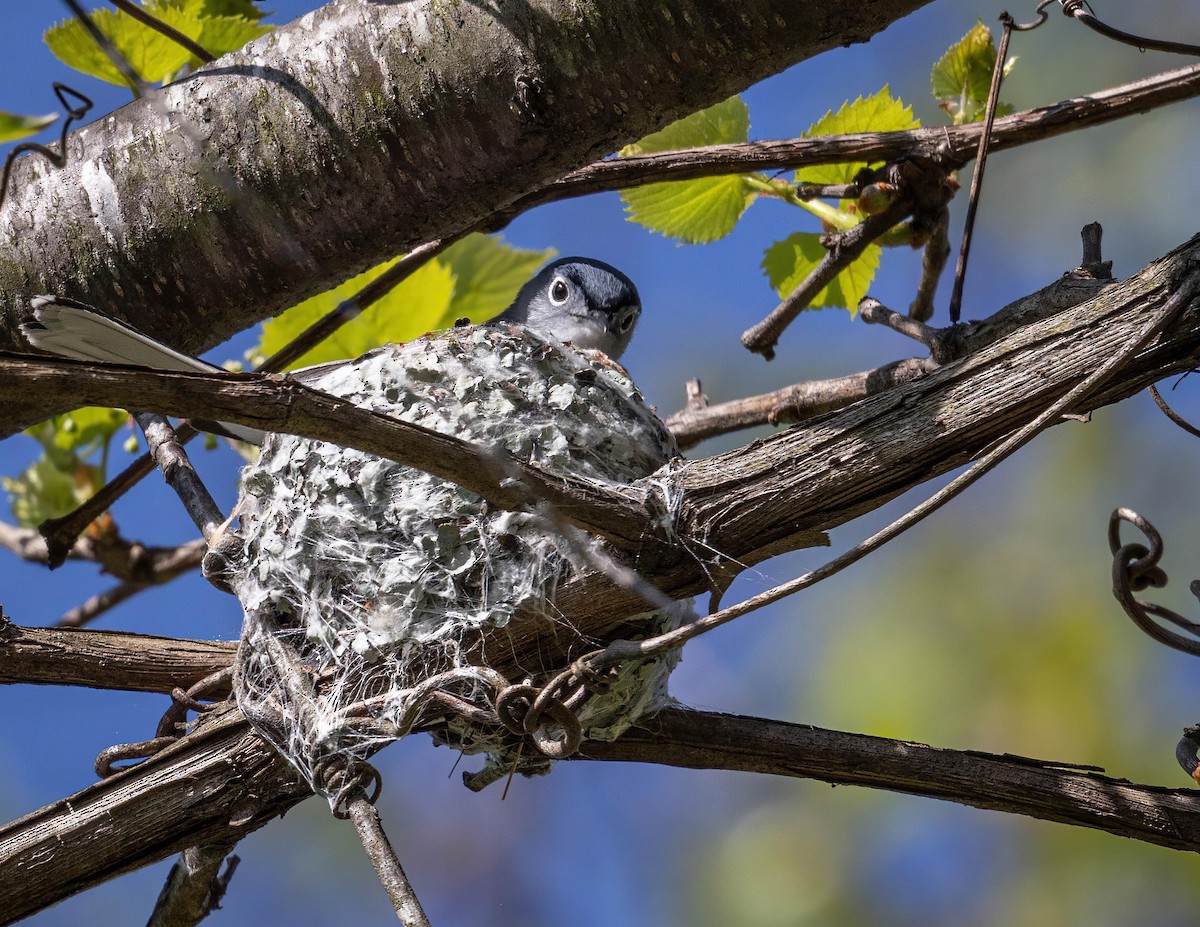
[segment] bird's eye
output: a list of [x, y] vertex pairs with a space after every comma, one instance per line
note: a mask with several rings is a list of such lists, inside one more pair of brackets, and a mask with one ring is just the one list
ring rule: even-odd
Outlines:
[[620, 318], [618, 324], [618, 329], [619, 333], [624, 334], [630, 330], [638, 317], [638, 311], [636, 307], [627, 310]]
[[549, 292], [551, 302], [556, 305], [562, 305], [567, 301], [570, 291], [567, 282], [561, 277], [556, 277], [552, 283]]

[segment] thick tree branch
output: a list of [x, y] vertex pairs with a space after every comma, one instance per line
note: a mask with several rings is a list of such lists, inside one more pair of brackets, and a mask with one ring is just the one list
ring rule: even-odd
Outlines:
[[[687, 180], [722, 174], [778, 170], [857, 161], [886, 162], [909, 158], [925, 158], [958, 167], [974, 158], [983, 124], [973, 123], [959, 126], [932, 127], [905, 131], [863, 133], [726, 144], [640, 155], [595, 162], [517, 200], [506, 212], [514, 214], [547, 202], [655, 182]], [[993, 153], [1134, 115], [1200, 95], [1200, 64], [1167, 72], [1099, 92], [996, 118], [990, 148]]]
[[237, 646], [235, 642], [191, 640], [109, 631], [38, 628], [13, 625], [0, 619], [0, 684], [71, 685], [107, 689], [169, 693], [176, 687], [186, 689], [213, 673], [232, 666]]
[[1099, 830], [1148, 843], [1200, 853], [1200, 791], [1141, 785], [1059, 764], [1006, 755], [944, 749], [921, 744], [734, 715], [669, 708], [646, 722], [647, 730], [634, 729], [613, 743], [587, 742], [579, 759], [645, 762], [688, 768], [721, 769], [803, 778], [896, 791]]
[[24, 159], [15, 167], [0, 226], [8, 250], [0, 267], [0, 348], [19, 344], [16, 325], [33, 295], [51, 291], [99, 306], [184, 350], [197, 351], [418, 243], [458, 233], [575, 168], [819, 52], [865, 39], [928, 0], [880, 0], [876, 2], [671, 0], [648, 7], [640, 0], [545, 1], [509, 4], [345, 1], [321, 9], [70, 136], [67, 167], [56, 171], [38, 159]]
[[[1093, 828], [1158, 845], [1200, 852], [1200, 795], [1193, 790], [1157, 788], [1015, 757], [939, 749], [912, 743], [752, 718], [670, 708], [649, 722], [653, 730], [632, 731], [613, 744], [589, 743], [580, 759], [624, 760], [815, 778], [830, 782], [894, 790]], [[252, 734], [236, 709], [225, 709], [167, 751], [126, 772], [117, 774], [0, 830], [0, 923], [10, 923], [81, 889], [185, 848], [191, 842], [217, 843], [247, 835], [307, 795], [291, 776], [290, 767]]]
[[42, 362], [28, 356], [0, 356], [0, 393], [51, 415], [84, 405], [108, 405], [126, 408], [152, 408], [166, 415], [226, 420], [269, 431], [300, 434], [395, 459], [469, 488], [503, 509], [524, 509], [530, 494], [553, 503], [571, 522], [626, 549], [637, 549], [648, 535], [656, 535], [654, 494], [632, 488], [623, 492], [589, 483], [548, 476], [534, 468], [508, 460], [505, 464], [524, 485], [513, 485], [504, 469], [489, 462], [489, 452], [465, 441], [371, 411], [278, 375], [203, 373], [168, 373], [143, 369], [52, 360]]

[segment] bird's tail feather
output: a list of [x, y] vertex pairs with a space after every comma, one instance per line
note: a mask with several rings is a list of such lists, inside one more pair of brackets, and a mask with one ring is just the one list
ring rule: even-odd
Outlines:
[[[176, 350], [138, 331], [134, 328], [81, 305], [70, 303], [55, 297], [36, 297], [31, 302], [35, 319], [22, 325], [22, 331], [31, 344], [45, 352], [76, 360], [125, 364], [153, 369], [180, 372], [215, 372], [221, 368]], [[218, 431], [250, 443], [262, 444], [263, 431], [231, 423], [215, 423]]]
[[30, 343], [46, 352], [77, 360], [123, 364], [176, 372], [215, 371], [220, 368], [191, 356], [181, 353], [125, 324], [90, 309], [46, 297], [37, 297], [31, 301], [35, 321], [26, 323], [22, 328]]

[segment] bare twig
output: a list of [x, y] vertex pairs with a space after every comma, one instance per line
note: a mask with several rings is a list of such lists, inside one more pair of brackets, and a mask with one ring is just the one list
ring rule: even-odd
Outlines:
[[711, 405], [688, 404], [664, 421], [681, 449], [687, 449], [708, 438], [746, 428], [766, 424], [776, 425], [796, 423], [839, 408], [922, 376], [938, 365], [929, 358], [911, 358], [890, 363], [877, 368], [836, 378], [802, 382], [769, 393]]
[[936, 358], [944, 340], [944, 335], [942, 331], [929, 326], [911, 310], [907, 316], [890, 309], [872, 297], [868, 296], [861, 300], [858, 306], [858, 315], [865, 323], [883, 325], [922, 344], [930, 350], [932, 356]]
[[63, 613], [58, 622], [59, 627], [77, 628], [86, 625], [111, 609], [152, 585], [148, 583], [127, 581], [118, 584], [103, 592], [91, 596], [79, 605]]
[[144, 96], [152, 89], [107, 37], [95, 24], [89, 15], [76, 0], [63, 0], [64, 4], [68, 7], [80, 22], [84, 29], [122, 75], [137, 96]]
[[913, 207], [910, 199], [900, 198], [882, 213], [872, 216], [853, 228], [837, 236], [820, 262], [796, 288], [764, 319], [742, 334], [741, 341], [746, 348], [771, 360], [774, 356], [774, 347], [781, 333], [827, 284], [843, 269], [859, 257], [869, 244], [885, 233], [909, 214]]
[[314, 347], [331, 336], [339, 329], [389, 293], [426, 263], [441, 253], [462, 236], [430, 241], [418, 246], [398, 260], [394, 265], [345, 300], [262, 363], [256, 370], [261, 373], [283, 371]]
[[[171, 693], [175, 687], [189, 687], [213, 674], [232, 665], [237, 647], [235, 642], [191, 640], [113, 631], [40, 628], [17, 626], [0, 617], [0, 684], [70, 685], [115, 690]], [[216, 694], [222, 697], [229, 694], [227, 689]]]
[[429, 922], [395, 852], [384, 831], [377, 810], [373, 804], [364, 795], [355, 798], [348, 804], [348, 816], [353, 823], [363, 846], [374, 866], [381, 883], [389, 895], [398, 918], [404, 927], [429, 927]]
[[152, 456], [162, 471], [167, 482], [175, 491], [204, 539], [209, 542], [226, 519], [205, 486], [196, 473], [168, 421], [162, 416], [152, 413], [137, 412], [134, 416], [145, 435]]
[[[170, 871], [146, 927], [193, 927], [219, 906], [239, 862], [237, 855], [229, 856], [235, 844], [229, 841], [220, 844], [199, 846], [185, 849]], [[222, 873], [221, 866], [227, 857], [229, 861]]]
[[1165, 415], [1175, 424], [1189, 434], [1195, 437], [1200, 437], [1200, 429], [1190, 423], [1171, 408], [1163, 398], [1155, 385], [1151, 385], [1148, 389], [1156, 404]]
[[963, 289], [974, 225], [999, 98], [999, 91], [1004, 74], [1008, 47], [1014, 21], [1008, 13], [1001, 13], [1002, 33], [996, 55], [976, 157], [969, 194], [963, 233], [949, 308], [951, 324], [959, 322]]
[[[770, 360], [774, 357], [774, 347], [782, 331], [818, 294], [839, 273], [859, 257], [869, 244], [885, 235], [911, 214], [907, 238], [916, 248], [929, 243], [934, 250], [930, 266], [944, 264], [944, 257], [939, 250], [945, 245], [935, 233], [947, 223], [947, 205], [958, 188], [958, 184], [937, 161], [909, 159], [886, 164], [875, 173], [876, 178], [891, 189], [894, 198], [887, 207], [848, 230], [827, 234], [820, 241], [829, 251], [791, 294], [762, 321], [742, 334], [741, 339], [744, 346]], [[936, 280], [922, 283], [931, 299]]]
[[909, 308], [908, 316], [916, 322], [926, 322], [932, 316], [934, 298], [939, 281], [951, 251], [948, 235], [949, 223], [949, 209], [942, 209], [930, 230], [929, 239], [924, 248], [922, 258], [922, 270], [917, 293]]

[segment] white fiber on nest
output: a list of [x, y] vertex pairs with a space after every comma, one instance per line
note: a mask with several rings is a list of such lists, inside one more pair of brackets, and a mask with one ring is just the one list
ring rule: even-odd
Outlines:
[[[233, 583], [246, 613], [237, 697], [251, 720], [276, 719], [260, 728], [312, 783], [314, 764], [331, 755], [359, 759], [376, 749], [413, 703], [415, 687], [430, 675], [468, 666], [461, 643], [506, 625], [519, 607], [533, 605], [557, 622], [552, 598], [558, 584], [584, 566], [537, 514], [494, 510], [469, 490], [400, 464], [328, 443], [274, 434], [243, 476], [242, 520], [246, 563]], [[670, 436], [621, 368], [601, 356], [589, 356], [514, 326], [461, 328], [382, 348], [317, 379], [312, 385], [366, 407], [463, 439], [547, 471], [601, 483], [627, 484], [668, 467], [678, 457]], [[580, 714], [585, 737], [612, 739], [662, 702], [673, 658], [626, 665], [611, 691], [586, 703]], [[454, 743], [472, 752], [502, 753], [513, 735], [457, 719], [451, 727]], [[645, 634], [654, 634], [677, 623], [679, 611], [639, 616]], [[480, 687], [456, 692], [478, 703], [487, 700]], [[660, 475], [652, 492], [669, 492], [672, 482]]]

